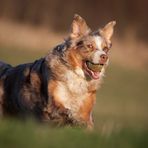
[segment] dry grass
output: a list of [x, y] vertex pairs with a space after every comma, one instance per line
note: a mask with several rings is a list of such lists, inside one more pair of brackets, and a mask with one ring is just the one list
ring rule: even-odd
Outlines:
[[7, 47], [27, 48], [28, 49], [48, 49], [60, 42], [62, 41], [62, 36], [59, 32], [59, 34], [53, 33], [50, 29], [42, 27], [35, 27], [25, 24], [20, 24], [11, 22], [8, 20], [0, 20], [0, 44]]
[[[12, 47], [31, 49], [41, 50], [45, 50], [45, 52], [49, 49], [53, 47], [63, 41], [64, 37], [67, 37], [67, 34], [61, 33], [57, 33], [50, 30], [50, 25], [49, 28], [41, 27], [34, 27], [29, 25], [14, 23], [7, 20], [0, 20], [0, 45], [5, 47], [14, 48]], [[123, 41], [118, 38], [114, 38], [113, 41], [113, 48], [111, 54], [111, 61], [112, 61], [126, 67], [135, 68], [133, 69], [145, 68], [148, 64], [148, 45], [144, 43], [143, 43], [136, 39], [134, 34], [131, 30], [127, 30], [127, 33]], [[68, 29], [66, 31], [70, 29], [68, 27]]]

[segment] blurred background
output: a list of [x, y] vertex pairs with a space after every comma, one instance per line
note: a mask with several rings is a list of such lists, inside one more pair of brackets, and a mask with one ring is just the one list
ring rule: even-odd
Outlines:
[[[115, 28], [115, 33], [113, 39], [113, 46], [110, 55], [110, 64], [106, 73], [103, 84], [97, 95], [97, 100], [94, 111], [95, 131], [101, 135], [110, 136], [109, 140], [103, 142], [103, 144], [98, 142], [98, 135], [92, 135], [95, 137], [96, 141], [90, 137], [73, 131], [66, 130], [61, 132], [58, 138], [60, 142], [68, 142], [63, 137], [63, 135], [70, 140], [76, 139], [70, 146], [72, 147], [77, 146], [78, 148], [80, 143], [86, 147], [95, 147], [100, 146], [105, 147], [107, 141], [107, 147], [143, 147], [147, 144], [148, 132], [146, 132], [148, 128], [148, 64], [148, 21], [147, 14], [148, 0], [0, 0], [0, 60], [7, 62], [13, 65], [29, 62], [46, 55], [50, 49], [61, 42], [67, 37], [74, 14], [76, 13], [82, 16], [87, 22], [90, 27], [94, 30], [104, 26], [107, 23], [112, 20], [116, 20], [117, 24]], [[0, 121], [0, 145], [3, 147], [16, 146], [18, 137], [22, 148], [26, 144], [21, 136], [17, 137], [22, 133], [22, 128], [29, 129], [24, 132], [24, 136], [29, 137], [31, 146], [33, 140], [36, 141], [37, 135], [42, 135], [42, 137], [35, 146], [39, 148], [42, 144], [48, 147], [48, 139], [47, 136], [52, 136], [53, 132], [54, 134], [53, 138], [56, 138], [57, 131], [53, 131], [49, 134], [47, 128], [41, 132], [41, 128], [37, 126], [32, 126], [32, 122], [26, 125], [21, 125], [17, 123], [6, 121], [4, 122]], [[13, 136], [8, 135], [10, 130], [15, 133]], [[119, 136], [114, 135], [117, 131]], [[119, 138], [117, 143], [115, 138]], [[86, 140], [90, 138], [92, 141]], [[35, 129], [37, 132], [33, 133]], [[52, 142], [56, 140], [49, 140]]]

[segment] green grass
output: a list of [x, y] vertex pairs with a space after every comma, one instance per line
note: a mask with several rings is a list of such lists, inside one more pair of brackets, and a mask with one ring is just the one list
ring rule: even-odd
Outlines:
[[93, 132], [87, 132], [81, 129], [64, 127], [66, 128], [51, 128], [47, 126], [39, 125], [33, 122], [32, 121], [23, 123], [18, 121], [8, 120], [10, 121], [6, 121], [0, 122], [0, 147], [3, 148], [33, 148], [31, 147], [40, 148], [83, 148], [81, 147], [88, 148], [100, 148], [98, 147], [105, 148], [146, 148], [148, 145], [148, 131], [144, 130], [137, 130], [130, 128], [125, 128], [121, 130], [118, 132], [113, 132], [109, 135], [102, 134], [95, 131]]
[[[53, 128], [47, 125], [40, 125], [33, 121], [21, 122], [9, 119], [10, 120], [0, 120], [0, 148], [15, 148], [19, 147], [23, 148], [28, 147], [44, 148], [48, 147], [55, 148], [59, 147], [67, 148], [67, 147], [71, 148], [75, 147], [79, 148], [83, 147], [88, 148], [92, 147], [93, 148], [144, 148], [148, 147], [148, 95], [147, 91], [148, 85], [148, 70], [132, 70], [128, 68], [124, 68], [117, 64], [111, 63], [106, 73], [103, 84], [97, 95], [97, 99], [94, 111], [95, 130], [91, 133], [79, 128], [71, 128], [67, 127], [63, 128]], [[16, 49], [0, 48], [0, 59], [9, 63], [13, 65], [29, 62], [39, 58], [45, 55], [48, 51], [32, 51], [21, 49]]]

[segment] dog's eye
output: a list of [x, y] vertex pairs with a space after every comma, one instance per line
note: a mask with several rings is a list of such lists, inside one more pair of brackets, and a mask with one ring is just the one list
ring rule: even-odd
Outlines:
[[88, 48], [93, 50], [94, 48], [92, 44], [88, 44], [87, 46]]
[[102, 50], [106, 53], [108, 53], [109, 49], [109, 48], [106, 47]]
[[83, 45], [83, 41], [79, 41], [77, 44], [77, 46], [82, 46]]

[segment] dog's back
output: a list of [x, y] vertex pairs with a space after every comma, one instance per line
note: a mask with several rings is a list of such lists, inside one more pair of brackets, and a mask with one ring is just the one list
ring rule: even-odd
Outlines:
[[0, 112], [4, 115], [18, 116], [22, 116], [22, 118], [27, 115], [30, 114], [37, 114], [38, 118], [40, 118], [42, 102], [45, 102], [48, 96], [47, 95], [47, 89], [46, 91], [49, 76], [47, 67], [44, 58], [39, 59], [35, 61], [36, 62], [23, 64], [13, 67], [3, 62], [0, 62]]

